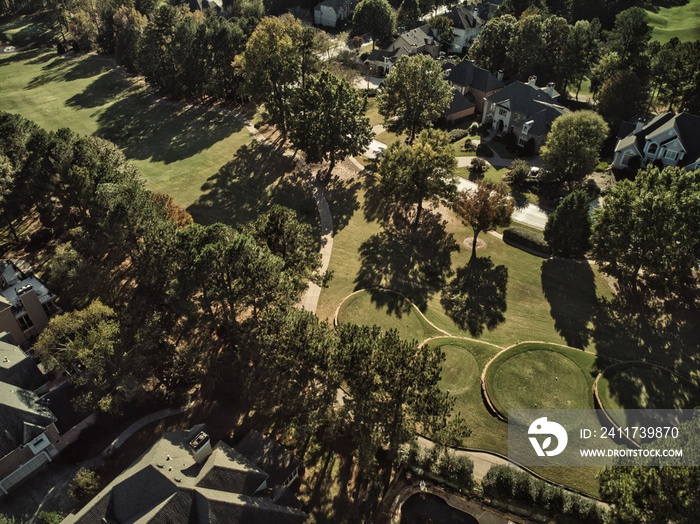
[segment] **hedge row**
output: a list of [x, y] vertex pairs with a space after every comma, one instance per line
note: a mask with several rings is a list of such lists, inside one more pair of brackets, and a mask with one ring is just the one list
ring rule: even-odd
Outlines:
[[498, 465], [491, 467], [482, 480], [482, 486], [484, 494], [489, 497], [508, 502], [512, 502], [541, 511], [546, 512], [553, 517], [568, 516], [572, 521], [588, 524], [602, 524], [605, 519], [605, 512], [592, 500], [565, 491], [561, 488], [551, 485], [525, 472], [508, 466]]
[[527, 248], [538, 251], [546, 255], [551, 255], [551, 250], [542, 233], [532, 231], [528, 229], [522, 228], [515, 226], [507, 227], [503, 232], [503, 238], [505, 242], [513, 242], [521, 245]]
[[474, 488], [473, 463], [468, 457], [458, 456], [454, 453], [444, 448], [440, 449], [436, 446], [429, 450], [419, 447], [413, 443], [408, 447], [403, 448], [400, 452], [400, 461], [402, 465], [422, 470], [456, 488], [470, 492]]

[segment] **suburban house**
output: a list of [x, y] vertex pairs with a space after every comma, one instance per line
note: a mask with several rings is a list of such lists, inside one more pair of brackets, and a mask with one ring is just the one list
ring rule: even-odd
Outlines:
[[485, 98], [504, 88], [502, 80], [503, 74], [501, 71], [497, 77], [487, 70], [476, 66], [473, 61], [464, 60], [456, 64], [449, 64], [444, 67], [447, 80], [452, 84], [452, 86], [462, 94], [474, 102], [474, 109], [479, 114], [483, 113]]
[[432, 31], [428, 25], [424, 25], [401, 34], [384, 50], [375, 49], [367, 58], [365, 62], [375, 74], [384, 75], [388, 74], [393, 66], [397, 63], [400, 58], [407, 55], [420, 54], [427, 54], [434, 58], [438, 58], [440, 51], [440, 45], [433, 36]]
[[49, 462], [66, 447], [77, 439], [81, 431], [93, 423], [95, 419], [94, 415], [86, 417], [84, 413], [76, 413], [70, 400], [65, 394], [70, 392], [66, 384], [46, 393], [45, 378], [36, 365], [14, 342], [9, 333], [0, 333], [0, 497], [7, 494], [12, 488]]
[[[270, 474], [241, 453], [221, 441], [212, 447], [211, 439], [200, 425], [188, 431], [167, 433], [131, 466], [115, 479], [78, 512], [67, 517], [63, 524], [121, 524], [143, 522], [156, 522], [174, 524], [207, 524], [211, 523], [242, 524], [268, 523], [299, 524], [305, 522], [307, 515], [298, 508], [298, 501], [287, 492], [283, 497], [278, 491], [270, 490]], [[286, 506], [289, 501], [297, 502]]]
[[51, 317], [61, 312], [55, 303], [56, 296], [32, 273], [29, 267], [19, 268], [24, 265], [18, 261], [0, 261], [0, 331], [8, 331], [17, 343], [23, 344], [40, 333], [47, 325]]
[[223, 0], [189, 0], [189, 6], [192, 11], [203, 11], [212, 10], [218, 14], [220, 14], [223, 10]]
[[268, 488], [289, 487], [299, 476], [301, 463], [297, 457], [273, 439], [264, 436], [255, 430], [251, 430], [235, 448], [241, 454], [269, 474], [266, 484]]
[[650, 163], [659, 162], [665, 166], [679, 166], [691, 170], [700, 169], [700, 116], [685, 113], [675, 114], [671, 111], [655, 117], [647, 123], [639, 122], [635, 125], [627, 123], [621, 130], [624, 136], [619, 139], [615, 148], [614, 157], [611, 166], [615, 168], [627, 168], [634, 157], [640, 160], [638, 166], [643, 167]]
[[481, 31], [486, 22], [478, 17], [474, 6], [470, 5], [468, 6], [459, 6], [448, 12], [443, 15], [451, 20], [453, 24], [453, 41], [449, 48], [449, 52], [460, 54], [470, 47]]
[[477, 5], [476, 10], [478, 15], [485, 23], [492, 19], [501, 5], [503, 0], [483, 0]]
[[532, 76], [527, 83], [516, 81], [495, 93], [485, 97], [482, 123], [491, 123], [493, 129], [497, 134], [502, 135], [513, 132], [516, 136], [518, 146], [530, 149], [534, 154], [544, 142], [554, 120], [560, 116], [570, 111], [556, 102], [556, 98], [560, 95], [554, 90], [554, 84], [550, 83], [545, 87], [541, 88], [536, 85], [536, 77]]
[[324, 0], [314, 7], [314, 24], [328, 27], [336, 27], [338, 22], [351, 19], [357, 2], [357, 0]]

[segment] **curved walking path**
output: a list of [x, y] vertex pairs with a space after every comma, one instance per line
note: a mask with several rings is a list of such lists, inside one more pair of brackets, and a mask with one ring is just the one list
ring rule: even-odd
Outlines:
[[[321, 264], [320, 273], [322, 274], [326, 272], [329, 266], [333, 247], [333, 224], [332, 215], [322, 185], [316, 180], [313, 181], [313, 196], [317, 206], [319, 214], [321, 226], [321, 245], [319, 251], [321, 255]], [[321, 291], [321, 287], [317, 284], [310, 281], [301, 302], [303, 309], [315, 313], [317, 308]], [[266, 138], [251, 123], [247, 123], [246, 127], [254, 139], [262, 143], [268, 142]], [[285, 150], [284, 155], [290, 157], [294, 156], [292, 152]], [[363, 169], [361, 165], [353, 159], [353, 164]]]

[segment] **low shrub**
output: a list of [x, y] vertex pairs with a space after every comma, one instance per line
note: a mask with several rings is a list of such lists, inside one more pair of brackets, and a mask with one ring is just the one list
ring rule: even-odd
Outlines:
[[474, 135], [478, 134], [481, 126], [478, 122], [473, 122], [469, 127], [469, 133], [470, 135]]
[[485, 173], [488, 169], [488, 165], [486, 161], [478, 157], [474, 157], [471, 162], [469, 167], [469, 171], [474, 174], [481, 174]]
[[464, 152], [468, 152], [471, 153], [476, 152], [477, 146], [477, 145], [474, 141], [470, 140], [465, 140], [462, 145], [460, 149]]
[[501, 500], [505, 502], [515, 502], [522, 505], [545, 511], [550, 515], [555, 517], [564, 516], [569, 517], [570, 521], [588, 524], [602, 524], [605, 520], [605, 512], [593, 501], [573, 493], [566, 492], [562, 488], [550, 485], [540, 479], [533, 477], [527, 473], [508, 466], [497, 465], [491, 467], [482, 480], [482, 487], [485, 496]]
[[503, 232], [503, 240], [508, 243], [512, 242], [533, 250], [538, 251], [546, 255], [550, 255], [551, 251], [549, 246], [546, 242], [542, 233], [531, 231], [531, 230], [515, 226], [507, 227]]
[[518, 159], [513, 161], [507, 173], [503, 175], [503, 181], [508, 184], [514, 187], [523, 187], [526, 183], [530, 174], [531, 170], [530, 166], [523, 159]]
[[480, 143], [477, 147], [476, 151], [477, 155], [489, 158], [494, 156], [494, 152], [493, 151], [490, 147], [483, 143]]
[[454, 143], [470, 134], [468, 130], [463, 128], [456, 128], [449, 131], [448, 135], [450, 142]]

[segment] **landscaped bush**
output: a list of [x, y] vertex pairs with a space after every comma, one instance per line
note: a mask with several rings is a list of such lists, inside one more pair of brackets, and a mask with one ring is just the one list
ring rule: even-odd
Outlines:
[[77, 502], [81, 502], [83, 503], [91, 499], [100, 489], [100, 478], [94, 471], [84, 468], [79, 468], [69, 487], [68, 493], [71, 498]]
[[465, 140], [462, 145], [460, 149], [462, 150], [460, 151], [472, 153], [476, 151], [477, 147], [477, 145], [474, 141], [470, 140]]
[[509, 153], [516, 153], [518, 146], [518, 141], [516, 135], [512, 132], [508, 132], [503, 138], [503, 143], [505, 147]]
[[512, 226], [505, 229], [503, 233], [503, 240], [506, 242], [512, 242], [520, 245], [540, 252], [546, 255], [550, 255], [551, 251], [549, 246], [546, 242], [542, 233], [537, 232], [527, 229], [515, 226]]
[[418, 469], [425, 473], [434, 477], [439, 481], [443, 481], [462, 490], [471, 491], [474, 485], [473, 472], [473, 462], [467, 457], [454, 455], [455, 453], [443, 448], [434, 447], [430, 449], [420, 448], [415, 441], [408, 446], [404, 446], [399, 453], [399, 462], [404, 466]]
[[477, 155], [489, 158], [494, 156], [494, 152], [493, 151], [490, 147], [483, 143], [480, 143], [477, 147], [476, 151]]
[[531, 169], [527, 162], [521, 159], [515, 159], [511, 165], [507, 173], [503, 175], [503, 181], [508, 184], [514, 187], [523, 187], [527, 182]]
[[474, 157], [471, 162], [469, 167], [469, 171], [474, 174], [481, 174], [485, 173], [488, 169], [488, 165], [486, 161], [478, 157]]
[[453, 143], [467, 136], [470, 134], [468, 129], [460, 128], [456, 128], [451, 130], [448, 134], [449, 140]]
[[604, 511], [593, 501], [572, 493], [566, 492], [561, 488], [549, 484], [524, 472], [508, 466], [495, 465], [491, 467], [482, 480], [482, 487], [485, 496], [507, 502], [512, 502], [546, 512], [553, 516], [568, 516], [572, 521], [590, 524], [603, 524], [605, 516]]
[[469, 134], [472, 135], [476, 135], [478, 132], [479, 134], [480, 125], [478, 122], [473, 122], [469, 127]]

